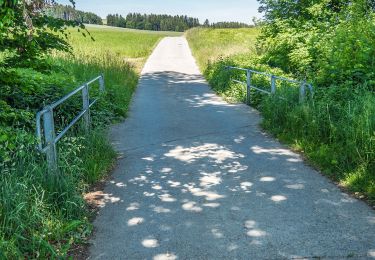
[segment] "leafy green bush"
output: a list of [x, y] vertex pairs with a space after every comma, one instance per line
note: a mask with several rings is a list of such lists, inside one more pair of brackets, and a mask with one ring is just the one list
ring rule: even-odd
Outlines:
[[311, 78], [315, 81], [318, 86], [327, 86], [343, 84], [349, 84], [353, 87], [365, 85], [370, 89], [375, 90], [375, 19], [375, 15], [368, 17], [359, 17], [355, 15], [350, 19], [344, 20], [332, 31], [326, 34], [318, 44], [319, 54], [316, 60], [316, 80], [311, 74]]
[[271, 16], [258, 43], [264, 53], [260, 61], [272, 66], [276, 66], [298, 77], [312, 82], [316, 89], [314, 101], [303, 105], [287, 102], [277, 99], [268, 99], [263, 102], [262, 107], [264, 118], [263, 126], [284, 140], [294, 145], [308, 156], [312, 162], [320, 167], [326, 173], [353, 191], [362, 193], [374, 202], [375, 198], [375, 171], [374, 167], [375, 159], [374, 145], [375, 131], [375, 97], [373, 93], [375, 86], [375, 26], [373, 2], [362, 0], [350, 3], [342, 0], [336, 5], [327, 5], [325, 1], [298, 3], [286, 2], [285, 7], [292, 9], [304, 5], [308, 5], [303, 12], [307, 17], [275, 12], [281, 6], [271, 6], [268, 0], [263, 1]]
[[[334, 85], [351, 83], [353, 87], [365, 84], [374, 88], [375, 44], [375, 15], [366, 0], [360, 0], [349, 4], [343, 0], [340, 7], [333, 7], [322, 1], [294, 3], [287, 1], [284, 6], [271, 4], [268, 0], [264, 0], [264, 5], [268, 7], [270, 19], [263, 28], [257, 44], [258, 50], [262, 55], [261, 62], [273, 67], [277, 67], [302, 79], [308, 79], [320, 87], [327, 87]], [[302, 14], [295, 17], [293, 12], [286, 15], [282, 8], [290, 8]]]

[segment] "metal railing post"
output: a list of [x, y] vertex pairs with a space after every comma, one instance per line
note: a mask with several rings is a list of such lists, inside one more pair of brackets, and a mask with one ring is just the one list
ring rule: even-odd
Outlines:
[[251, 77], [252, 75], [250, 70], [247, 70], [247, 83], [246, 98], [246, 102], [249, 106], [251, 103]]
[[46, 151], [46, 155], [48, 166], [48, 170], [52, 173], [56, 173], [58, 169], [57, 164], [57, 154], [55, 140], [55, 132], [54, 121], [53, 110], [50, 106], [46, 107], [46, 113], [43, 114], [43, 123], [45, 139], [45, 143], [47, 147]]
[[[105, 90], [104, 79], [103, 74], [81, 86], [63, 97], [59, 100], [47, 106], [36, 114], [36, 135], [38, 143], [38, 150], [46, 154], [47, 163], [49, 172], [59, 173], [57, 149], [56, 147], [58, 142], [67, 132], [70, 129], [83, 117], [84, 119], [84, 125], [86, 133], [88, 134], [91, 128], [90, 107], [98, 101], [98, 97], [90, 103], [89, 89], [89, 85], [98, 80], [101, 93]], [[62, 130], [57, 135], [55, 131], [54, 114], [54, 109], [72, 97], [82, 91], [82, 111]], [[44, 138], [44, 148], [43, 145], [42, 138]]]
[[304, 102], [305, 96], [305, 91], [306, 93], [305, 89], [306, 83], [304, 82], [300, 85], [299, 98], [299, 102], [302, 103]]
[[[249, 104], [251, 101], [251, 90], [253, 90], [270, 95], [275, 95], [277, 91], [277, 81], [287, 82], [299, 85], [299, 101], [304, 102], [308, 96], [306, 92], [308, 87], [310, 94], [309, 98], [313, 99], [314, 95], [314, 89], [312, 85], [307, 83], [306, 80], [302, 81], [290, 79], [279, 76], [273, 75], [269, 73], [262, 72], [250, 69], [242, 68], [240, 67], [226, 66], [225, 69], [230, 69], [242, 71], [246, 71], [247, 75], [247, 82], [245, 82], [231, 78], [231, 81], [235, 82], [239, 84], [246, 85], [247, 88], [246, 93], [246, 102]], [[255, 85], [251, 85], [252, 76], [253, 74], [262, 75], [267, 76], [265, 77], [270, 77], [271, 83], [271, 91], [260, 88]], [[285, 100], [287, 98], [279, 96], [280, 98]]]
[[104, 74], [101, 74], [101, 77], [99, 79], [99, 88], [100, 92], [104, 92], [105, 88], [104, 78]]
[[87, 135], [89, 133], [90, 129], [90, 108], [89, 91], [88, 86], [86, 83], [83, 88], [82, 91], [83, 110], [84, 112], [85, 110], [84, 119], [84, 127]]
[[276, 92], [276, 77], [273, 75], [271, 75], [271, 94], [275, 94]]
[[307, 87], [309, 88], [310, 98], [313, 99], [314, 97], [314, 92], [313, 88], [311, 84], [308, 84]]

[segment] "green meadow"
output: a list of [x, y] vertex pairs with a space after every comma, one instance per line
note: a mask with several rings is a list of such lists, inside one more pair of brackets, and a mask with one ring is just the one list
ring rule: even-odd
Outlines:
[[[183, 33], [173, 32], [164, 32], [148, 31], [92, 25], [86, 25], [90, 35], [83, 31], [79, 32], [75, 29], [69, 30], [69, 42], [72, 44], [74, 57], [83, 61], [88, 60], [107, 62], [114, 59], [121, 62], [124, 61], [135, 68], [138, 73], [140, 71], [147, 58], [161, 38], [168, 36], [179, 36]], [[85, 33], [86, 37], [82, 37], [82, 32]]]
[[255, 51], [255, 45], [256, 39], [259, 34], [259, 28], [250, 28], [228, 29], [221, 29], [203, 28], [200, 27], [191, 29], [186, 32], [186, 37], [188, 40], [193, 53], [202, 71], [203, 69], [204, 71], [208, 64], [216, 61], [220, 58], [224, 58], [230, 56], [253, 52]]

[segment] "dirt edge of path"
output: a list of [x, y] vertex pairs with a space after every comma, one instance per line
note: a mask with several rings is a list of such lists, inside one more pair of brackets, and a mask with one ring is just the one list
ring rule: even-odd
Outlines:
[[[93, 224], [101, 207], [105, 205], [104, 199], [105, 195], [104, 190], [107, 182], [111, 180], [113, 173], [122, 157], [119, 155], [115, 160], [105, 176], [105, 177], [89, 187], [88, 192], [82, 195], [86, 203], [87, 208], [89, 212], [89, 221], [91, 225]], [[69, 250], [67, 254], [67, 259], [82, 260], [89, 259], [89, 249], [91, 245], [90, 241], [95, 234], [96, 230], [92, 225], [92, 230], [90, 234], [84, 240], [79, 243], [74, 243]]]

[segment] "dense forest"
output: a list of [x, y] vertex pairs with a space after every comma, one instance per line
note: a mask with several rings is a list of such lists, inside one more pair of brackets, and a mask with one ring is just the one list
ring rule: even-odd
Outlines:
[[151, 14], [129, 13], [126, 17], [116, 14], [113, 15], [111, 14], [107, 16], [107, 25], [112, 26], [127, 28], [146, 30], [163, 31], [175, 31], [182, 32], [188, 29], [199, 26], [200, 24], [198, 19], [186, 16], [180, 15], [182, 16], [161, 15]]
[[73, 6], [56, 4], [47, 8], [46, 9], [48, 14], [56, 18], [62, 19], [70, 21], [76, 21], [87, 24], [96, 24], [101, 25], [103, 24], [102, 19], [101, 17], [93, 13], [76, 10]]

